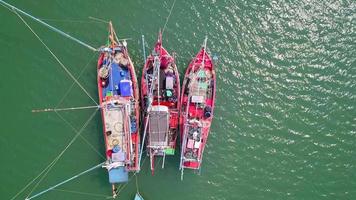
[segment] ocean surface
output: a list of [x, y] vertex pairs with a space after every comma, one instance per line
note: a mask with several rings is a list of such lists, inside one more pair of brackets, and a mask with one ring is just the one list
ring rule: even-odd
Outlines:
[[[132, 199], [137, 190], [148, 200], [179, 200], [183, 199], [206, 200], [240, 200], [331, 199], [356, 199], [356, 0], [323, 1], [319, 0], [277, 0], [273, 1], [253, 0], [116, 0], [80, 0], [32, 1], [6, 0], [14, 5], [94, 47], [101, 47], [107, 40], [107, 24], [93, 19], [112, 20], [119, 38], [129, 38], [128, 47], [139, 78], [143, 64], [141, 35], [145, 35], [147, 52], [151, 52], [159, 29], [164, 27], [163, 44], [168, 51], [177, 53], [177, 63], [182, 76], [191, 58], [198, 52], [207, 34], [209, 51], [219, 58], [216, 64], [217, 82], [217, 97], [215, 115], [200, 175], [193, 171], [185, 171], [184, 181], [180, 181], [179, 154], [167, 158], [165, 170], [157, 165], [154, 177], [150, 174], [148, 158], [136, 178], [132, 177], [129, 183], [120, 187], [119, 199]], [[95, 105], [93, 101], [78, 87], [45, 47], [27, 27], [15, 13], [0, 5], [0, 200], [23, 199], [95, 165], [103, 161], [104, 147], [100, 114], [92, 110], [40, 113], [32, 113], [31, 109], [71, 107]], [[22, 16], [26, 22], [97, 102], [96, 65], [98, 54], [58, 34], [29, 18]], [[66, 199], [86, 200], [105, 199], [112, 194], [105, 169], [98, 169], [35, 199], [61, 200]], [[24, 187], [46, 168], [65, 148], [66, 150], [54, 166], [22, 191]], [[80, 129], [82, 134], [67, 148], [68, 144]], [[93, 117], [86, 126], [82, 127], [91, 116]]]

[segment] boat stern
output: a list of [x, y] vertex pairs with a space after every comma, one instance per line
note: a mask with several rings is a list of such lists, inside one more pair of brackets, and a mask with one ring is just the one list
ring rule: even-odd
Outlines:
[[111, 184], [122, 183], [128, 182], [128, 172], [123, 165], [122, 167], [114, 168], [113, 168], [108, 171], [109, 177], [109, 181]]

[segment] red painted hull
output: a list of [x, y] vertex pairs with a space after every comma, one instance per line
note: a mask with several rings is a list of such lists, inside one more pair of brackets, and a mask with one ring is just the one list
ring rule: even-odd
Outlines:
[[[105, 95], [103, 91], [104, 89], [102, 84], [103, 80], [99, 76], [99, 70], [102, 66], [103, 62], [106, 52], [100, 53], [97, 65], [98, 74], [97, 78], [98, 86], [99, 100], [101, 108], [107, 105], [108, 101], [121, 99], [125, 101], [130, 101], [134, 102], [132, 108], [134, 114], [131, 115], [131, 117], [135, 118], [137, 125], [136, 131], [130, 133], [130, 135], [133, 146], [133, 152], [126, 155], [126, 159], [128, 160], [125, 165], [125, 169], [128, 171], [140, 171], [139, 160], [139, 153], [140, 141], [139, 128], [140, 118], [139, 97], [139, 93], [137, 79], [134, 68], [134, 66], [130, 58], [126, 47], [119, 43], [114, 45], [107, 46], [107, 48], [113, 49], [119, 47], [123, 49], [123, 53], [125, 57], [127, 57], [128, 61], [127, 68], [132, 84], [132, 95], [129, 97], [123, 97], [119, 95], [114, 95], [111, 97], [104, 97]], [[111, 158], [112, 149], [110, 146], [106, 132], [107, 132], [105, 125], [107, 119], [105, 117], [103, 108], [101, 112], [103, 127], [103, 134], [105, 142], [106, 152], [106, 156], [109, 161]], [[129, 120], [130, 116], [125, 116], [123, 123], [127, 123], [127, 120]], [[127, 127], [125, 132], [128, 132]]]
[[[171, 70], [169, 76], [174, 77], [174, 86], [172, 90], [173, 96], [175, 98], [166, 98], [162, 97], [164, 92], [162, 92], [159, 97], [155, 92], [153, 96], [152, 106], [157, 106], [159, 105], [168, 107], [169, 116], [169, 132], [171, 133], [168, 148], [172, 156], [174, 153], [176, 146], [176, 142], [178, 134], [179, 122], [180, 93], [180, 85], [179, 74], [175, 62], [175, 58], [169, 54], [167, 50], [162, 46], [161, 41], [160, 36], [153, 50], [158, 53], [160, 61], [160, 73], [166, 73], [168, 64]], [[148, 82], [146, 74], [148, 73], [148, 70], [153, 68], [154, 56], [150, 55], [146, 60], [145, 64], [143, 68], [142, 76], [141, 81], [141, 103], [142, 109], [144, 113], [144, 123], [147, 118], [147, 101], [149, 90]], [[164, 150], [151, 148], [149, 147], [149, 143], [148, 141], [146, 147], [151, 157], [151, 166], [152, 172], [154, 169], [154, 156], [161, 156], [165, 155]], [[149, 132], [147, 137], [150, 137]]]
[[182, 88], [180, 118], [181, 143], [182, 147], [181, 154], [181, 168], [200, 169], [203, 157], [204, 149], [209, 135], [211, 123], [212, 123], [215, 100], [216, 82], [216, 77], [213, 63], [210, 56], [203, 47], [193, 60], [192, 60], [187, 69], [185, 75]]

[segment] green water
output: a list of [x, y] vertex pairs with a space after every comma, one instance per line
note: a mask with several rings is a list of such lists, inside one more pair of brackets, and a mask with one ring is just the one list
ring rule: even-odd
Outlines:
[[[138, 179], [140, 192], [147, 200], [172, 199], [245, 199], [356, 199], [356, 43], [356, 2], [348, 0], [325, 1], [307, 0], [298, 1], [288, 0], [271, 1], [253, 0], [249, 1], [229, 0], [177, 0], [164, 32], [163, 44], [168, 50], [177, 52], [179, 71], [183, 74], [190, 59], [198, 50], [206, 34], [209, 38], [208, 48], [220, 57], [216, 67], [218, 88], [215, 116], [204, 159], [201, 175], [187, 170], [183, 182], [178, 171], [179, 155], [167, 158], [165, 170], [157, 167], [155, 176], [151, 176], [147, 158]], [[72, 87], [73, 81], [17, 16], [4, 7], [0, 7], [0, 135], [0, 199], [10, 199], [35, 177], [62, 151], [81, 127], [90, 116], [93, 110], [59, 113], [72, 124], [67, 124], [55, 113], [30, 113], [35, 108], [85, 106], [94, 104], [76, 84]], [[145, 35], [149, 52], [155, 41], [158, 29], [163, 27], [173, 0], [127, 1], [82, 0], [74, 1], [23, 1], [7, 0], [15, 5], [95, 47], [105, 44], [107, 32], [106, 24], [89, 20], [89, 16], [112, 20], [120, 38], [133, 38], [127, 42], [139, 77], [142, 65], [141, 34]], [[104, 151], [100, 115], [97, 113], [79, 137], [68, 149], [31, 195], [62, 180], [101, 162]], [[29, 24], [72, 73], [96, 100], [96, 54], [25, 17]], [[106, 171], [99, 169], [63, 186], [58, 189], [97, 194], [102, 196], [94, 196], [58, 191], [49, 192], [37, 199], [105, 199], [104, 195], [112, 195]], [[134, 178], [120, 192], [120, 199], [132, 199], [136, 190]], [[36, 184], [32, 185], [15, 199], [24, 199]]]

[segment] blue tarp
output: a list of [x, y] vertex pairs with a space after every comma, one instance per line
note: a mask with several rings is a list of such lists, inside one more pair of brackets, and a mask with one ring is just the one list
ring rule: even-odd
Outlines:
[[[130, 74], [127, 68], [122, 67], [115, 63], [112, 63], [109, 77], [109, 83], [104, 89], [103, 87], [102, 94], [103, 98], [104, 98], [110, 93], [113, 95], [121, 95], [122, 91], [120, 83], [123, 80], [131, 80]], [[124, 87], [125, 91], [123, 92], [127, 92], [127, 89], [125, 88]], [[128, 86], [124, 84], [123, 86], [126, 87]], [[131, 84], [130, 86], [130, 92], [131, 90]]]
[[109, 171], [109, 182], [112, 183], [121, 183], [128, 182], [128, 173], [125, 169], [125, 167], [117, 167], [119, 168], [114, 168], [110, 170]]

